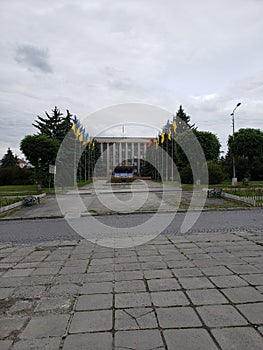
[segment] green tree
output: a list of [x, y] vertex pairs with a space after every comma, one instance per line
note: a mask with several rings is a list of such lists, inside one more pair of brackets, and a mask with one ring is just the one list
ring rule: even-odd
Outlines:
[[7, 151], [7, 152], [2, 159], [2, 165], [0, 166], [5, 167], [12, 167], [17, 165], [17, 156], [14, 156], [12, 151], [9, 147]]
[[229, 149], [229, 153], [239, 156], [247, 158], [250, 164], [256, 157], [263, 157], [263, 132], [259, 129], [245, 128], [247, 129], [241, 129], [237, 132], [233, 136], [229, 136], [228, 143]]
[[41, 185], [46, 184], [49, 170], [49, 164], [54, 164], [59, 147], [59, 143], [58, 140], [49, 137], [45, 135], [26, 135], [22, 140], [20, 144], [20, 150], [24, 153], [26, 157], [35, 168], [36, 174], [36, 178], [37, 182]]
[[221, 145], [217, 136], [211, 132], [194, 130], [193, 131], [199, 142], [204, 152], [207, 161], [217, 161], [219, 158]]
[[219, 158], [221, 145], [216, 135], [210, 132], [200, 131], [194, 128], [191, 132], [190, 130], [183, 132], [185, 133], [178, 134], [175, 140], [181, 145], [182, 145], [185, 150], [189, 150], [189, 155], [188, 159], [186, 155], [182, 148], [182, 147], [177, 144], [175, 145], [175, 149], [178, 165], [182, 167], [188, 165], [190, 159], [194, 160], [196, 156], [196, 151], [193, 145], [194, 138], [197, 139], [205, 155], [206, 161], [217, 161]]
[[58, 140], [60, 144], [61, 143], [69, 130], [71, 129], [72, 122], [71, 121], [72, 116], [69, 111], [70, 110], [66, 110], [67, 113], [65, 117], [63, 117], [63, 113], [55, 106], [55, 107], [52, 111], [51, 115], [46, 112], [45, 111], [46, 117], [47, 118], [45, 118], [38, 116], [36, 117], [38, 118], [33, 125], [35, 127], [39, 130], [39, 134], [45, 135], [53, 139], [54, 139]]
[[[259, 129], [247, 128], [243, 128], [234, 134], [234, 139], [232, 135], [228, 137], [228, 152], [226, 156], [225, 166], [229, 165], [229, 170], [230, 174], [232, 170], [232, 160], [233, 154], [235, 157], [235, 161], [237, 176], [240, 179], [247, 177], [253, 180], [261, 180], [263, 177], [262, 167], [261, 165], [263, 162], [263, 132]], [[227, 160], [231, 159], [231, 165]]]
[[223, 181], [224, 177], [224, 174], [222, 168], [219, 164], [210, 161], [210, 162], [207, 163], [209, 176], [209, 184], [219, 184]]

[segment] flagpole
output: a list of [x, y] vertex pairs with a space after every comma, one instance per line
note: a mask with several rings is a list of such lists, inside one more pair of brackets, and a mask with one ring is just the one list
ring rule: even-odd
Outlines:
[[168, 181], [168, 133], [166, 136], [166, 181]]
[[122, 129], [123, 139], [124, 137], [124, 125], [123, 123]]
[[84, 174], [85, 184], [87, 179], [86, 178], [86, 146], [84, 151], [85, 152], [84, 155], [84, 165], [85, 163], [84, 168], [85, 166]]
[[174, 139], [172, 136], [172, 181], [174, 181], [174, 159], [173, 161], [174, 155]]
[[75, 135], [74, 144], [74, 171], [73, 175], [74, 177], [73, 181], [74, 179], [74, 184], [73, 184], [75, 187], [77, 175], [76, 162], [76, 137]]

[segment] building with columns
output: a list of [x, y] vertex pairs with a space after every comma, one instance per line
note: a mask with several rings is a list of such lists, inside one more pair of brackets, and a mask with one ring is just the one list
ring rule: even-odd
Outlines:
[[101, 154], [100, 158], [97, 163], [95, 170], [95, 176], [110, 176], [113, 172], [115, 167], [119, 165], [127, 165], [134, 166], [134, 170], [135, 174], [142, 175], [143, 169], [142, 169], [146, 154], [147, 145], [149, 144], [150, 138], [130, 137], [94, 137], [97, 143]]

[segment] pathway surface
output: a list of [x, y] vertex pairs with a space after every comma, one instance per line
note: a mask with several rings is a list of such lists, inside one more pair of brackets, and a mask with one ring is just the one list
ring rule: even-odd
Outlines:
[[8, 350], [48, 349], [55, 350], [122, 350], [126, 349], [135, 350], [173, 349], [184, 350], [234, 350], [262, 350], [263, 343], [263, 233], [240, 232], [239, 233], [195, 234], [182, 236], [162, 235], [146, 244], [124, 249], [111, 249], [82, 240], [76, 241], [55, 241], [27, 246], [0, 245], [0, 350]]
[[[263, 219], [262, 210], [243, 210], [202, 212], [198, 220], [186, 235], [179, 234], [186, 213], [177, 213], [173, 220], [158, 237], [150, 239], [155, 230], [154, 225], [146, 225], [143, 234], [150, 237], [146, 243], [124, 248], [111, 248], [83, 239], [69, 226], [64, 218], [53, 218], [62, 215], [53, 196], [37, 206], [22, 209], [9, 219], [0, 221], [0, 350], [160, 350], [258, 350], [263, 348]], [[96, 236], [98, 227], [91, 224], [97, 219], [107, 227], [120, 228], [123, 234], [131, 227], [140, 230], [138, 225], [149, 220], [153, 214], [138, 214], [128, 215], [85, 216], [74, 218]], [[102, 185], [97, 196], [90, 187], [80, 190], [86, 208], [104, 213], [106, 200], [112, 194]], [[165, 202], [162, 213], [157, 214], [157, 221], [166, 221], [178, 190], [169, 188], [164, 194]], [[148, 206], [152, 209], [159, 205], [162, 194], [158, 184], [153, 183], [142, 211]], [[124, 203], [132, 199], [126, 188], [116, 187], [115, 193]], [[139, 202], [146, 191], [142, 187], [136, 187]], [[124, 242], [122, 235], [115, 234], [115, 240]], [[72, 202], [76, 194], [71, 193]]]
[[[47, 219], [28, 220], [0, 220], [0, 242], [12, 242], [15, 244], [27, 244], [53, 240], [72, 240], [81, 238], [68, 224], [63, 218], [55, 219]], [[190, 233], [210, 232], [223, 233], [227, 232], [254, 231], [263, 232], [263, 220], [262, 209], [254, 209], [252, 210], [218, 211], [202, 212], [197, 221], [190, 230]], [[102, 223], [107, 227], [116, 227], [123, 228], [123, 233], [125, 233], [127, 228], [134, 227], [134, 233], [140, 233], [140, 227], [136, 228], [139, 224], [150, 222], [151, 214], [133, 214], [129, 215], [117, 215], [85, 217], [78, 220], [87, 227], [87, 232], [96, 234], [100, 232], [101, 226], [97, 227], [96, 222]], [[185, 213], [177, 213], [171, 223], [166, 228], [165, 224], [170, 218], [169, 214], [155, 214], [161, 223], [164, 223], [165, 228], [161, 234], [180, 235], [182, 222], [184, 221]], [[144, 228], [144, 234], [155, 234], [155, 227], [149, 223]]]
[[[48, 196], [41, 204], [23, 208], [4, 219], [26, 219], [39, 218], [62, 217], [73, 214], [76, 210], [73, 203], [79, 199], [84, 207], [77, 211], [79, 216], [89, 213], [100, 215], [104, 215], [118, 213], [144, 213], [157, 211], [161, 213], [168, 212], [174, 212], [178, 210], [186, 210], [189, 206], [192, 196], [192, 191], [182, 191], [177, 187], [164, 185], [151, 181], [137, 181], [133, 184], [108, 184], [104, 179], [88, 185], [81, 187], [78, 191], [72, 190], [65, 194]], [[199, 202], [192, 208], [200, 209], [214, 209], [221, 208], [225, 209], [243, 207], [240, 203], [223, 199], [206, 198], [206, 192], [200, 192]], [[64, 205], [67, 207], [61, 212], [60, 207]]]

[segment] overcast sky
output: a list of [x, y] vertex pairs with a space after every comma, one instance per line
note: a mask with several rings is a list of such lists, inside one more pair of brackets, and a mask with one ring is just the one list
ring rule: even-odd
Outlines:
[[[100, 109], [111, 105], [135, 102], [155, 105], [175, 114], [181, 104], [199, 130], [208, 130], [217, 134], [225, 151], [227, 139], [232, 130], [230, 113], [239, 101], [243, 103], [235, 112], [236, 129], [247, 127], [263, 129], [263, 0], [88, 0], [42, 0], [0, 0], [0, 50], [1, 54], [0, 71], [0, 159], [9, 147], [20, 156], [19, 143], [24, 136], [36, 132], [32, 125], [37, 115], [43, 116], [45, 111], [51, 111], [55, 105], [64, 113], [67, 108], [81, 120]], [[112, 114], [111, 118], [100, 112], [100, 118], [89, 118], [88, 130], [93, 136], [115, 123], [138, 122], [161, 127], [166, 123], [167, 115], [148, 113], [144, 116]], [[129, 136], [129, 126], [125, 130]]]

